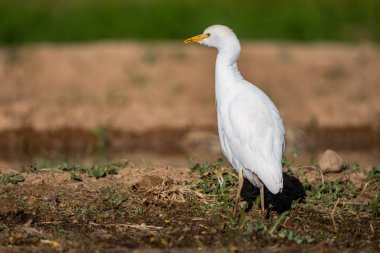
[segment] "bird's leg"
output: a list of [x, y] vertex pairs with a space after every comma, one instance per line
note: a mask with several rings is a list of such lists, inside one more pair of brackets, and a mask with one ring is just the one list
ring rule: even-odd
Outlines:
[[237, 194], [235, 199], [234, 214], [235, 215], [237, 208], [238, 205], [240, 201], [241, 190], [242, 190], [244, 180], [243, 175], [242, 169], [241, 171], [240, 169], [239, 174], [238, 189]]
[[260, 189], [260, 200], [262, 212], [264, 213], [265, 210], [264, 205], [264, 184], [261, 184]]

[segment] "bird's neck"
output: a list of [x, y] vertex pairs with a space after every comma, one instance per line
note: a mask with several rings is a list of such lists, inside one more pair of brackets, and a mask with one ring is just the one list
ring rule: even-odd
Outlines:
[[231, 88], [239, 83], [244, 79], [241, 74], [238, 68], [237, 62], [238, 56], [232, 57], [228, 54], [224, 54], [219, 51], [216, 61], [215, 77], [216, 93], [217, 98], [229, 92]]

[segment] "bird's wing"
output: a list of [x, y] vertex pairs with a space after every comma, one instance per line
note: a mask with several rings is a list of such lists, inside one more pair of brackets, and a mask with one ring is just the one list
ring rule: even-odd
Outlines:
[[244, 93], [240, 93], [238, 97], [231, 102], [228, 110], [229, 124], [225, 125], [230, 129], [227, 129], [227, 137], [234, 155], [245, 168], [256, 174], [259, 178], [272, 193], [278, 193], [282, 188], [282, 157], [284, 145], [284, 136], [285, 132], [282, 120], [277, 109], [272, 102], [261, 90], [256, 87], [251, 85]]

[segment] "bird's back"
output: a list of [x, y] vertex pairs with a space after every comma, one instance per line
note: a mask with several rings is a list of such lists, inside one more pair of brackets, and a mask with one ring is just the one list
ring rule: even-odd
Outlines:
[[283, 188], [282, 177], [282, 166], [281, 162], [284, 144], [284, 136], [285, 132], [282, 120], [276, 107], [266, 94], [256, 87], [243, 79], [238, 81], [229, 92], [221, 92], [217, 93], [218, 129], [223, 152], [235, 169], [239, 171], [242, 170], [245, 177], [255, 185], [259, 186], [261, 181], [274, 194], [278, 193]]

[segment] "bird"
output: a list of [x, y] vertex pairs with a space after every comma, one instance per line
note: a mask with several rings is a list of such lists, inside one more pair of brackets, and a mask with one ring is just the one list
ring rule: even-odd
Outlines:
[[283, 188], [282, 157], [285, 147], [285, 130], [283, 121], [277, 108], [269, 97], [259, 88], [245, 79], [239, 71], [237, 61], [240, 55], [241, 47], [239, 40], [233, 30], [223, 25], [213, 25], [205, 29], [203, 33], [184, 40], [184, 44], [197, 43], [218, 49], [215, 66], [215, 95], [219, 138], [223, 154], [238, 173], [239, 177], [238, 190], [235, 200], [235, 209], [238, 203], [245, 178], [256, 187], [260, 188], [260, 202], [262, 211], [265, 212], [264, 193], [265, 186], [273, 195], [281, 192]]

